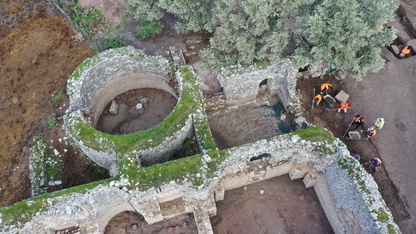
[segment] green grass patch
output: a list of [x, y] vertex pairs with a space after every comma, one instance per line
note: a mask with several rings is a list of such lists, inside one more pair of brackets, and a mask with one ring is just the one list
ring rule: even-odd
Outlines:
[[59, 103], [61, 101], [65, 94], [65, 91], [61, 89], [61, 90], [58, 91], [57, 94], [53, 95], [52, 100], [52, 104], [55, 105]]
[[122, 47], [125, 45], [124, 40], [124, 36], [118, 35], [118, 36], [111, 38], [103, 38], [100, 42], [103, 51], [104, 50], [116, 48]]
[[82, 30], [91, 35], [95, 35], [95, 30], [94, 28], [101, 24], [102, 19], [103, 21], [100, 11], [96, 9], [90, 8], [92, 9], [82, 9], [80, 4], [79, 3], [70, 8], [72, 11], [71, 18], [81, 29]]
[[56, 125], [58, 121], [56, 114], [52, 114], [52, 115], [48, 117], [48, 123], [49, 127], [52, 127]]
[[148, 20], [144, 20], [139, 23], [136, 29], [136, 34], [140, 36], [142, 38], [147, 38], [152, 37], [161, 32], [162, 28], [158, 21], [156, 22]]

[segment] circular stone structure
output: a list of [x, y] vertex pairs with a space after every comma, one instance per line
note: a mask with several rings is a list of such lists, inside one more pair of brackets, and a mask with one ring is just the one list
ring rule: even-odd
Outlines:
[[[187, 138], [191, 136], [193, 131], [192, 116], [184, 111], [181, 102], [181, 98], [169, 84], [173, 73], [170, 62], [165, 58], [158, 56], [146, 56], [143, 51], [137, 50], [132, 47], [124, 47], [103, 52], [83, 62], [74, 72], [68, 81], [68, 93], [70, 101], [68, 112], [64, 119], [66, 129], [85, 154], [98, 164], [110, 170], [110, 175], [116, 175], [119, 169], [118, 164], [121, 156], [126, 157], [139, 165], [150, 165], [168, 160]], [[137, 89], [155, 89], [168, 93], [178, 100], [177, 106], [173, 110], [163, 121], [150, 129], [126, 135], [112, 135], [96, 129], [101, 115], [107, 106], [119, 95]], [[179, 94], [181, 87], [181, 81], [179, 76]], [[145, 100], [141, 98], [137, 103]], [[146, 100], [145, 105], [149, 105]]]
[[164, 90], [151, 88], [142, 88], [140, 89], [133, 89], [118, 95], [107, 104], [98, 121], [95, 128], [106, 133], [121, 135], [130, 134], [148, 129], [160, 123], [169, 115], [176, 105], [178, 99]]

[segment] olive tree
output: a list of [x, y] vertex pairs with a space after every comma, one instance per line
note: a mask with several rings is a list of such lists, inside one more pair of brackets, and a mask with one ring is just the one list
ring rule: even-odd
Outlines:
[[313, 2], [312, 0], [243, 0], [239, 1], [231, 0], [215, 1], [211, 23], [216, 32], [210, 40], [210, 47], [202, 52], [202, 56], [214, 72], [218, 72], [221, 67], [235, 64], [248, 65], [256, 61], [268, 59], [277, 57], [281, 55], [283, 49], [288, 44], [289, 32], [285, 26], [282, 19], [292, 13], [296, 13], [298, 8], [303, 5]]
[[212, 27], [209, 27], [211, 19], [211, 9], [212, 1], [208, 0], [197, 0], [199, 1], [191, 0], [125, 0], [129, 12], [132, 12], [135, 17], [144, 19], [157, 21], [163, 18], [166, 13], [176, 17], [177, 21], [175, 25], [176, 30], [182, 33], [185, 33], [189, 31], [196, 31], [203, 30], [212, 31]]
[[297, 32], [302, 35], [309, 43], [310, 47], [304, 49], [300, 56], [307, 57], [302, 61], [317, 61], [322, 60], [337, 68], [352, 73], [355, 78], [359, 80], [369, 71], [377, 71], [384, 66], [384, 61], [380, 54], [381, 51], [380, 46], [386, 45], [392, 42], [396, 36], [394, 30], [390, 27], [384, 26], [393, 15], [398, 6], [397, 0], [323, 0], [309, 15], [299, 16]]

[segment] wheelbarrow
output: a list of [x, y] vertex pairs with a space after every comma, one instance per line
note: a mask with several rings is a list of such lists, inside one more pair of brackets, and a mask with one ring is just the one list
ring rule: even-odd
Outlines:
[[324, 97], [323, 95], [323, 100], [330, 106], [328, 107], [332, 107], [330, 108], [334, 107], [334, 106], [336, 102], [335, 98], [328, 94], [327, 93]]
[[368, 136], [367, 136], [366, 132], [354, 131], [349, 131], [348, 133], [348, 137], [345, 139], [352, 140], [368, 140]]

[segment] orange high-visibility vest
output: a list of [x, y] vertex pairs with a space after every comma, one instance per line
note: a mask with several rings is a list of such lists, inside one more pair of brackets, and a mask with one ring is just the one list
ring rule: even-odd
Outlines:
[[359, 116], [355, 118], [354, 121], [355, 122], [364, 122], [362, 120], [362, 116]]
[[347, 103], [348, 102], [343, 102], [341, 103], [339, 108], [344, 109], [350, 108], [352, 105]]
[[368, 131], [369, 136], [373, 136], [376, 135], [376, 131], [375, 126], [370, 127], [372, 128], [372, 129]]
[[329, 83], [325, 83], [321, 85], [320, 90], [321, 92], [328, 89], [332, 87], [333, 86]]
[[320, 103], [322, 100], [322, 95], [321, 94], [317, 94], [315, 97], [315, 101], [318, 103]]
[[401, 52], [404, 56], [405, 55], [410, 54], [411, 50], [410, 51], [409, 46], [405, 46]]

